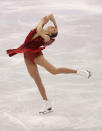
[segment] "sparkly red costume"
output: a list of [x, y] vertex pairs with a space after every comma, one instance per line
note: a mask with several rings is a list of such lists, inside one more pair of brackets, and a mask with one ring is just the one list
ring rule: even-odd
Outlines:
[[[37, 28], [36, 28], [32, 30], [31, 30], [26, 37], [25, 41], [24, 42], [21, 46], [16, 49], [12, 49], [6, 50], [6, 52], [10, 57], [17, 54], [18, 53], [24, 53], [24, 57], [28, 59], [33, 63], [34, 63], [34, 58], [40, 55], [44, 55], [43, 54], [41, 50], [45, 49], [45, 47], [49, 45], [54, 41], [56, 40], [52, 38], [49, 38], [51, 39], [47, 42], [44, 42], [44, 39], [40, 36], [39, 36], [32, 40], [32, 37], [36, 34], [37, 30]], [[40, 47], [41, 46], [43, 47]]]

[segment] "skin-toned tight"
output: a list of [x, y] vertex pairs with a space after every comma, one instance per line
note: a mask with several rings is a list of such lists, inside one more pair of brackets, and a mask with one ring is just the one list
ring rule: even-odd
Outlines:
[[63, 73], [67, 74], [68, 73], [74, 73], [78, 72], [75, 70], [63, 67], [57, 68], [48, 61], [47, 60], [44, 56], [45, 55], [41, 55], [39, 56], [34, 59], [34, 64], [29, 61], [28, 59], [24, 58], [26, 66], [27, 66], [27, 69], [31, 77], [32, 77], [36, 84], [39, 90], [41, 95], [44, 100], [49, 100], [47, 98], [45, 89], [40, 76], [38, 69], [37, 64], [43, 67], [49, 72], [54, 75]]

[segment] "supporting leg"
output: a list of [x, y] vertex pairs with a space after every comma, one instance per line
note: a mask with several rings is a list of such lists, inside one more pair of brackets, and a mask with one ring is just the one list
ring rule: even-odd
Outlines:
[[44, 86], [40, 77], [40, 75], [38, 71], [37, 65], [36, 64], [32, 64], [30, 61], [25, 58], [24, 61], [25, 59], [25, 63], [28, 71], [31, 77], [32, 77], [36, 84], [39, 90], [41, 95], [44, 100], [47, 100], [46, 92]]

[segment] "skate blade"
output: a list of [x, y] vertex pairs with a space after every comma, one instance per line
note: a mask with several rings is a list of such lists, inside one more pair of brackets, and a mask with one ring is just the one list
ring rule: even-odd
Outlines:
[[39, 112], [39, 114], [47, 114], [53, 112], [53, 111], [50, 107], [48, 110], [43, 112]]
[[87, 70], [87, 72], [89, 73], [88, 80], [91, 76], [91, 72]]

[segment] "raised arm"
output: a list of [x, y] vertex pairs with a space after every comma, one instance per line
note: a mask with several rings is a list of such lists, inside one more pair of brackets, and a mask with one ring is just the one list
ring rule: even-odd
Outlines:
[[48, 16], [48, 20], [51, 20], [56, 28], [57, 28], [57, 26], [55, 18], [53, 14], [50, 14], [50, 16]]
[[56, 28], [57, 30], [58, 28], [56, 22], [56, 21], [53, 14], [49, 14], [49, 15], [42, 18], [40, 22], [37, 26], [37, 30], [40, 31], [42, 30], [44, 25], [48, 23], [49, 20], [51, 20]]

